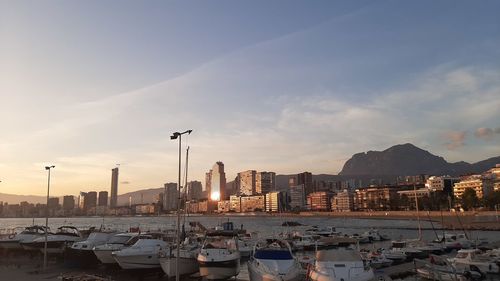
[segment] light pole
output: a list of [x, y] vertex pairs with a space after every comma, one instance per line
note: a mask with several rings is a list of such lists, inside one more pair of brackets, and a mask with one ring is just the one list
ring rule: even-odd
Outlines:
[[50, 181], [51, 169], [56, 167], [53, 165], [49, 166], [45, 166], [45, 170], [49, 171], [48, 172], [48, 178], [47, 193], [46, 212], [45, 234], [44, 251], [44, 264], [43, 266], [44, 272], [47, 268], [47, 249], [48, 231], [48, 227], [49, 207], [49, 199], [50, 185]]
[[176, 247], [177, 245], [176, 254], [176, 281], [180, 281], [179, 268], [180, 245], [180, 214], [181, 192], [181, 141], [182, 135], [187, 133], [188, 135], [193, 131], [191, 130], [187, 130], [181, 133], [179, 132], [174, 132], [172, 136], [171, 135], [171, 140], [179, 139], [179, 144], [178, 167], [178, 189], [177, 196], [178, 194], [177, 207], [177, 228]]

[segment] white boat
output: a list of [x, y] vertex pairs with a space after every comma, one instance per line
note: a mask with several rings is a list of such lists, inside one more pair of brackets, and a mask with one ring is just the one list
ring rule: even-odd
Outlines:
[[458, 234], [446, 233], [444, 235], [439, 235], [438, 238], [434, 242], [438, 243], [442, 243], [444, 247], [448, 250], [459, 250], [465, 248], [470, 248], [474, 244], [471, 240], [467, 238], [465, 234], [461, 233]]
[[285, 241], [274, 239], [270, 239], [263, 241], [259, 241], [254, 248], [250, 260], [247, 262], [250, 281], [297, 281], [302, 279], [301, 272], [301, 266], [297, 259], [293, 255], [289, 244]]
[[[72, 226], [60, 226], [55, 234], [49, 234], [47, 237], [47, 254], [62, 254], [67, 246], [71, 246], [75, 242], [81, 241], [85, 239], [80, 232], [76, 227]], [[26, 241], [19, 243], [26, 249], [38, 249], [42, 252], [44, 252], [45, 242], [45, 236], [34, 239], [34, 240], [30, 242]]]
[[373, 241], [384, 241], [389, 240], [389, 237], [386, 235], [380, 234], [379, 230], [373, 229], [370, 230], [365, 232], [360, 235], [360, 236], [368, 238], [370, 242]]
[[316, 250], [317, 246], [317, 242], [312, 235], [302, 235], [297, 233], [292, 236], [291, 240], [291, 244], [293, 248], [293, 250], [299, 251], [306, 250]]
[[383, 253], [375, 252], [370, 252], [366, 254], [366, 258], [365, 260], [369, 262], [371, 267], [377, 269], [390, 266], [392, 265], [394, 261], [390, 259], [387, 258]]
[[[197, 257], [201, 249], [199, 243], [194, 239], [190, 237], [187, 237], [180, 247], [179, 252], [179, 275], [184, 276], [193, 274], [199, 271], [199, 266], [197, 261]], [[177, 252], [175, 248], [170, 248], [159, 252], [160, 257], [159, 260], [162, 269], [168, 277], [176, 277], [176, 272]]]
[[363, 244], [369, 243], [371, 242], [370, 237], [366, 235], [362, 235], [355, 233], [348, 237], [358, 240], [358, 243]]
[[429, 261], [417, 259], [415, 259], [416, 275], [424, 279], [434, 280], [449, 281], [481, 280], [485, 276], [479, 271], [470, 269], [465, 271], [458, 270], [450, 263], [444, 258], [438, 256], [430, 255]]
[[167, 243], [162, 240], [156, 239], [139, 239], [135, 244], [129, 247], [125, 248], [121, 250], [112, 252], [112, 256], [114, 257], [116, 261], [122, 269], [145, 269], [160, 268], [159, 257], [159, 251], [168, 247]]
[[36, 239], [45, 236], [45, 226], [32, 225], [32, 226], [26, 227], [23, 231], [17, 234], [11, 234], [5, 238], [0, 239], [0, 248], [7, 249], [22, 249], [21, 242], [27, 242], [25, 243], [31, 242]]
[[240, 271], [240, 252], [239, 252], [236, 240], [236, 235], [234, 232], [222, 231], [216, 231], [212, 232], [208, 232], [201, 250], [197, 258], [200, 269], [200, 276], [210, 280], [219, 279], [227, 279], [238, 275]]
[[340, 249], [321, 250], [316, 252], [316, 260], [313, 267], [309, 270], [309, 278], [313, 281], [366, 281], [374, 279], [375, 277], [373, 270], [369, 265], [363, 261], [359, 252], [353, 249], [339, 248]]
[[342, 234], [341, 233], [336, 231], [335, 227], [330, 226], [326, 227], [324, 227], [312, 226], [312, 227], [306, 230], [305, 233], [309, 235], [317, 236], [321, 236], [325, 237], [330, 236], [339, 236]]
[[411, 245], [410, 241], [414, 241], [412, 240], [409, 241], [405, 240], [401, 240], [397, 241], [392, 241], [391, 251], [395, 253], [400, 252], [405, 254], [408, 260], [409, 259], [420, 258], [424, 258], [428, 256], [428, 254]]
[[248, 258], [251, 256], [252, 250], [252, 243], [253, 242], [240, 239], [237, 240], [238, 246], [238, 248], [240, 252], [241, 258]]
[[136, 243], [140, 239], [152, 239], [152, 236], [137, 233], [133, 233], [129, 232], [130, 233], [120, 233], [115, 235], [108, 240], [105, 244], [96, 246], [93, 249], [93, 251], [99, 261], [104, 264], [115, 264], [117, 263], [113, 256], [112, 257], [112, 252], [121, 250], [127, 247], [129, 247]]
[[467, 269], [471, 266], [477, 267], [480, 271], [484, 273], [495, 274], [500, 274], [500, 263], [484, 254], [481, 250], [477, 249], [463, 249], [458, 251], [456, 257], [449, 259], [449, 260], [456, 269], [460, 271], [463, 271]]
[[68, 265], [85, 267], [95, 265], [99, 262], [96, 256], [93, 251], [93, 247], [105, 244], [112, 237], [117, 233], [113, 232], [92, 232], [87, 238], [86, 240], [74, 243], [69, 247], [65, 250], [64, 255], [65, 264]]

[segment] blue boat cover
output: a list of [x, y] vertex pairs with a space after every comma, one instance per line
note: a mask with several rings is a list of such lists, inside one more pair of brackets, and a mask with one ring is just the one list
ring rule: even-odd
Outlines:
[[254, 255], [254, 258], [258, 259], [281, 260], [288, 260], [293, 259], [293, 258], [290, 252], [285, 250], [274, 250], [267, 249], [263, 250], [257, 250]]

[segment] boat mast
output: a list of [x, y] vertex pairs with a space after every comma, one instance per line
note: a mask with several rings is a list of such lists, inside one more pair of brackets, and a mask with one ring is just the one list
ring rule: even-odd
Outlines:
[[418, 228], [419, 240], [422, 240], [422, 234], [421, 223], [419, 213], [418, 198], [416, 192], [416, 186], [414, 182], [414, 196], [415, 200], [416, 208], [418, 223]]

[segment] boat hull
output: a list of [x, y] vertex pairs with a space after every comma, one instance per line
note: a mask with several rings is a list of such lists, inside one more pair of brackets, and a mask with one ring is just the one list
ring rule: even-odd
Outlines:
[[[193, 274], [199, 271], [199, 266], [197, 260], [192, 258], [182, 258], [182, 256], [179, 260], [179, 275], [184, 276]], [[162, 269], [168, 277], [176, 276], [176, 257], [170, 258], [160, 258], [160, 264]]]
[[97, 259], [103, 264], [117, 264], [116, 260], [115, 259], [112, 255], [113, 250], [96, 250], [94, 249], [93, 251]]
[[223, 261], [211, 261], [213, 262], [200, 261], [198, 260], [200, 271], [200, 276], [210, 280], [215, 280], [226, 279], [230, 278], [239, 274], [240, 270], [240, 263], [239, 258], [231, 260]]
[[157, 254], [135, 255], [124, 255], [120, 256], [113, 253], [113, 256], [121, 268], [126, 269], [145, 269], [160, 268], [159, 258]]
[[23, 249], [19, 242], [21, 241], [19, 240], [11, 239], [1, 240], [0, 243], [0, 249], [16, 250], [20, 250]]
[[283, 274], [264, 272], [263, 270], [259, 270], [258, 266], [253, 262], [248, 262], [248, 269], [250, 281], [298, 281], [303, 279], [300, 273], [300, 269], [297, 268], [296, 270], [291, 269], [287, 274]]

